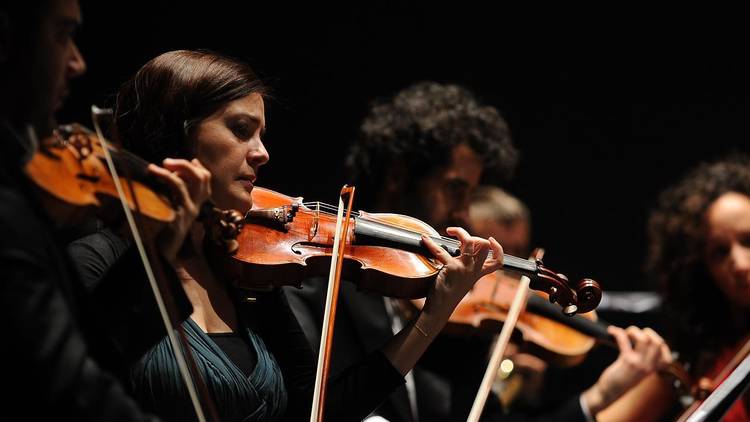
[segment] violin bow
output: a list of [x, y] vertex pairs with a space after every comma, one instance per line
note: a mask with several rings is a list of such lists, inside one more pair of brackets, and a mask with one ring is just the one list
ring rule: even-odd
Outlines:
[[696, 401], [676, 420], [680, 422], [693, 422], [711, 420], [719, 420], [731, 407], [736, 400], [740, 398], [750, 385], [750, 339], [748, 339], [731, 360], [714, 379], [714, 383], [719, 382], [718, 387], [715, 383], [712, 387], [713, 391], [702, 402]]
[[[521, 279], [507, 316], [498, 339], [493, 348], [492, 354], [479, 389], [466, 422], [478, 422], [495, 379], [512, 333], [514, 329], [521, 311], [525, 307], [528, 297], [530, 282], [530, 278], [524, 275]], [[531, 259], [541, 260], [544, 250], [538, 248], [532, 255]]]
[[[317, 367], [310, 422], [322, 422], [324, 417], [324, 409], [332, 343], [343, 259], [354, 194], [355, 187], [344, 185], [340, 193], [337, 215], [336, 232], [333, 244], [323, 324]], [[343, 210], [343, 196], [348, 196], [345, 218]]]
[[716, 421], [721, 420], [724, 415], [750, 386], [750, 355], [747, 355], [741, 362], [717, 388], [695, 409], [688, 409], [678, 420], [678, 422], [693, 422]]
[[[92, 105], [91, 109], [93, 122], [96, 133], [102, 145], [106, 162], [115, 186], [137, 249], [144, 266], [147, 277], [169, 339], [171, 347], [174, 352], [178, 368], [185, 384], [198, 421], [206, 422], [206, 416], [198, 396], [196, 385], [196, 379], [203, 380], [196, 371], [194, 377], [187, 365], [185, 354], [191, 353], [181, 326], [173, 327], [171, 322], [177, 320], [177, 313], [173, 301], [167, 302], [161, 288], [166, 287], [166, 283], [158, 283], [132, 212], [126, 201], [126, 196], [109, 149], [108, 143], [103, 135], [99, 121], [100, 116], [111, 114], [111, 110], [105, 109]], [[220, 421], [205, 386], [201, 384], [204, 403], [208, 407], [211, 417], [210, 421]], [[130, 187], [135, 208], [139, 209], [138, 202], [134, 190]], [[195, 372], [197, 368], [191, 354], [190, 361]], [[178, 340], [175, 330], [179, 333], [180, 339]]]

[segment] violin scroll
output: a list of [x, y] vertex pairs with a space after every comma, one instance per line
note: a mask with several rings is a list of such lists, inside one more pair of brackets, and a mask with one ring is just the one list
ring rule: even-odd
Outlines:
[[235, 210], [223, 210], [216, 207], [208, 201], [202, 207], [198, 219], [203, 222], [206, 230], [207, 238], [222, 249], [226, 255], [234, 255], [240, 247], [237, 238], [244, 224], [245, 217], [239, 212]]
[[595, 309], [600, 303], [602, 296], [602, 290], [598, 282], [589, 278], [585, 278], [577, 283], [576, 289], [578, 300], [578, 312], [583, 313], [589, 312]]
[[588, 312], [595, 309], [598, 305], [601, 299], [601, 288], [597, 282], [591, 279], [585, 278], [578, 283], [575, 289], [571, 288], [568, 278], [563, 274], [555, 272], [545, 268], [541, 260], [536, 260], [537, 272], [536, 277], [532, 279], [530, 287], [535, 290], [546, 292], [549, 296], [550, 302], [559, 304], [563, 309], [563, 313], [568, 316]]

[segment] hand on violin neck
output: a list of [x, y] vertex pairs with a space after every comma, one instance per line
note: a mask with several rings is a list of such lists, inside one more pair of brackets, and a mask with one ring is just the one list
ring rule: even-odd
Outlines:
[[149, 172], [164, 181], [170, 188], [172, 192], [175, 215], [174, 220], [162, 229], [156, 236], [156, 242], [158, 249], [164, 258], [173, 265], [177, 262], [178, 254], [199, 213], [201, 205], [211, 196], [210, 173], [198, 160], [172, 159], [164, 159], [163, 167], [159, 167], [153, 164], [149, 166]]
[[[449, 227], [447, 233], [457, 237], [461, 244], [461, 254], [455, 258], [429, 238], [423, 235], [422, 241], [435, 258], [444, 265], [428, 294], [425, 305], [425, 310], [440, 310], [450, 315], [455, 307], [479, 278], [502, 268], [503, 251], [502, 247], [494, 238], [484, 239], [472, 236], [462, 228]], [[488, 259], [491, 250], [492, 256]]]
[[608, 406], [632, 388], [647, 376], [671, 364], [673, 359], [670, 351], [663, 338], [650, 328], [642, 329], [632, 326], [624, 330], [610, 325], [607, 330], [616, 340], [620, 353], [616, 361], [604, 370], [596, 384], [583, 393], [583, 398], [592, 415], [594, 415]]
[[[424, 306], [412, 323], [408, 325], [384, 346], [383, 352], [396, 369], [405, 375], [413, 367], [429, 345], [440, 332], [447, 322], [456, 306], [479, 278], [502, 267], [503, 250], [499, 243], [493, 237], [488, 240], [470, 236], [465, 230], [458, 228], [448, 228], [448, 234], [458, 237], [461, 243], [461, 255], [454, 257], [428, 237], [423, 236], [422, 240], [427, 248], [443, 265], [426, 298]], [[486, 259], [491, 249], [494, 258]]]

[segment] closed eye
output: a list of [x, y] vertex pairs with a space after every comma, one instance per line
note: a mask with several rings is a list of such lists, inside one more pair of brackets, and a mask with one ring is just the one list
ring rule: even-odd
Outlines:
[[252, 131], [248, 124], [244, 123], [237, 123], [230, 125], [230, 129], [234, 134], [238, 138], [244, 140], [249, 139], [252, 135]]

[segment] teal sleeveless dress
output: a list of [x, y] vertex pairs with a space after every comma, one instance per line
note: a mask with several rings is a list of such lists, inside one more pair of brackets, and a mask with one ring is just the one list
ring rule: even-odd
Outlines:
[[[193, 320], [189, 318], [181, 325], [184, 329], [195, 360], [213, 400], [218, 414], [223, 422], [233, 422], [276, 421], [281, 420], [286, 410], [287, 396], [281, 371], [274, 357], [270, 354], [261, 338], [250, 329], [246, 329], [248, 337], [257, 358], [257, 363], [248, 378]], [[188, 394], [177, 367], [170, 343], [166, 337], [144, 356], [132, 369], [131, 377], [135, 394], [158, 415], [168, 421], [192, 421], [196, 419]]]

